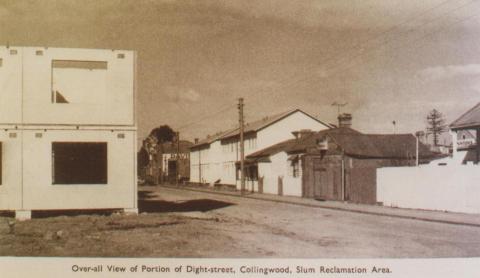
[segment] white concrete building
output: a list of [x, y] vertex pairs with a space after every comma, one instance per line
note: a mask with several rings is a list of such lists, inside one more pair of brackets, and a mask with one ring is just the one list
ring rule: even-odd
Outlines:
[[[201, 183], [235, 185], [238, 190], [240, 186], [238, 170], [238, 162], [240, 157], [239, 144], [239, 129], [235, 128], [227, 131], [218, 133], [203, 140], [197, 143], [191, 148], [190, 159], [190, 182]], [[273, 116], [264, 118], [260, 120], [246, 124], [244, 136], [245, 156], [267, 147], [286, 140], [294, 138], [292, 132], [302, 130], [320, 131], [330, 127], [326, 124], [298, 109], [296, 109]], [[258, 185], [257, 184], [258, 169], [246, 168], [246, 178], [247, 191]]]
[[0, 47], [0, 146], [1, 150], [0, 179], [0, 210], [15, 210], [17, 218], [31, 218], [31, 210], [70, 209], [114, 209], [121, 208], [133, 212], [137, 212], [136, 177], [136, 150], [135, 97], [135, 55], [134, 51], [114, 50], [69, 49], [34, 47], [11, 47]]

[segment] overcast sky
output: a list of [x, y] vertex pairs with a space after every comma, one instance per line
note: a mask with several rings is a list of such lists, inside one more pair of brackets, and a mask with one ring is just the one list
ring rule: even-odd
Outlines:
[[239, 97], [245, 97], [246, 120], [250, 121], [293, 108], [300, 108], [326, 122], [336, 123], [337, 109], [330, 105], [335, 101], [349, 103], [341, 111], [353, 113], [354, 127], [363, 132], [388, 133], [393, 131], [392, 120], [397, 122], [397, 131], [410, 133], [426, 128], [425, 116], [433, 107], [445, 114], [448, 123], [480, 101], [480, 1], [410, 0], [344, 0], [296, 0], [223, 1], [219, 0], [107, 1], [12, 1], [0, 0], [0, 44], [28, 46], [74, 47], [118, 49], [132, 49], [138, 51], [138, 115], [139, 137], [144, 137], [153, 127], [165, 124], [180, 130], [184, 138], [204, 137], [208, 134], [234, 126], [237, 122], [236, 102]]

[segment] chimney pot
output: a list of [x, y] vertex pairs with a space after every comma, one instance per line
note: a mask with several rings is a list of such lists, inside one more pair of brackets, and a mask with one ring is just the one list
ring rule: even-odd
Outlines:
[[338, 120], [339, 126], [340, 128], [345, 127], [351, 127], [352, 125], [352, 115], [348, 113], [343, 113], [338, 116]]

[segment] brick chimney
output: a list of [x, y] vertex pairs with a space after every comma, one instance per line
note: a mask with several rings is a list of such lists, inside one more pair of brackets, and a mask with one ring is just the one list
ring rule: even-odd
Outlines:
[[351, 127], [352, 125], [352, 115], [348, 113], [343, 113], [338, 116], [338, 125], [340, 128], [343, 127]]
[[199, 140], [199, 138], [194, 138], [194, 143], [197, 144], [198, 144]]

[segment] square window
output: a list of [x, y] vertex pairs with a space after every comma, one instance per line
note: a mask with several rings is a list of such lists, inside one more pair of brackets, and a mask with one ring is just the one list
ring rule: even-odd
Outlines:
[[11, 49], [10, 52], [11, 55], [15, 55], [19, 52], [15, 49]]
[[52, 178], [53, 184], [107, 184], [108, 169], [107, 168], [107, 142], [52, 142]]
[[118, 55], [117, 53], [117, 58], [122, 59], [126, 58], [125, 57], [125, 54], [121, 53], [119, 53]]
[[90, 104], [105, 103], [106, 99], [107, 85], [107, 77], [108, 63], [104, 61], [92, 61], [70, 60], [52, 60], [51, 93], [52, 91], [51, 99], [52, 103], [86, 103]]

